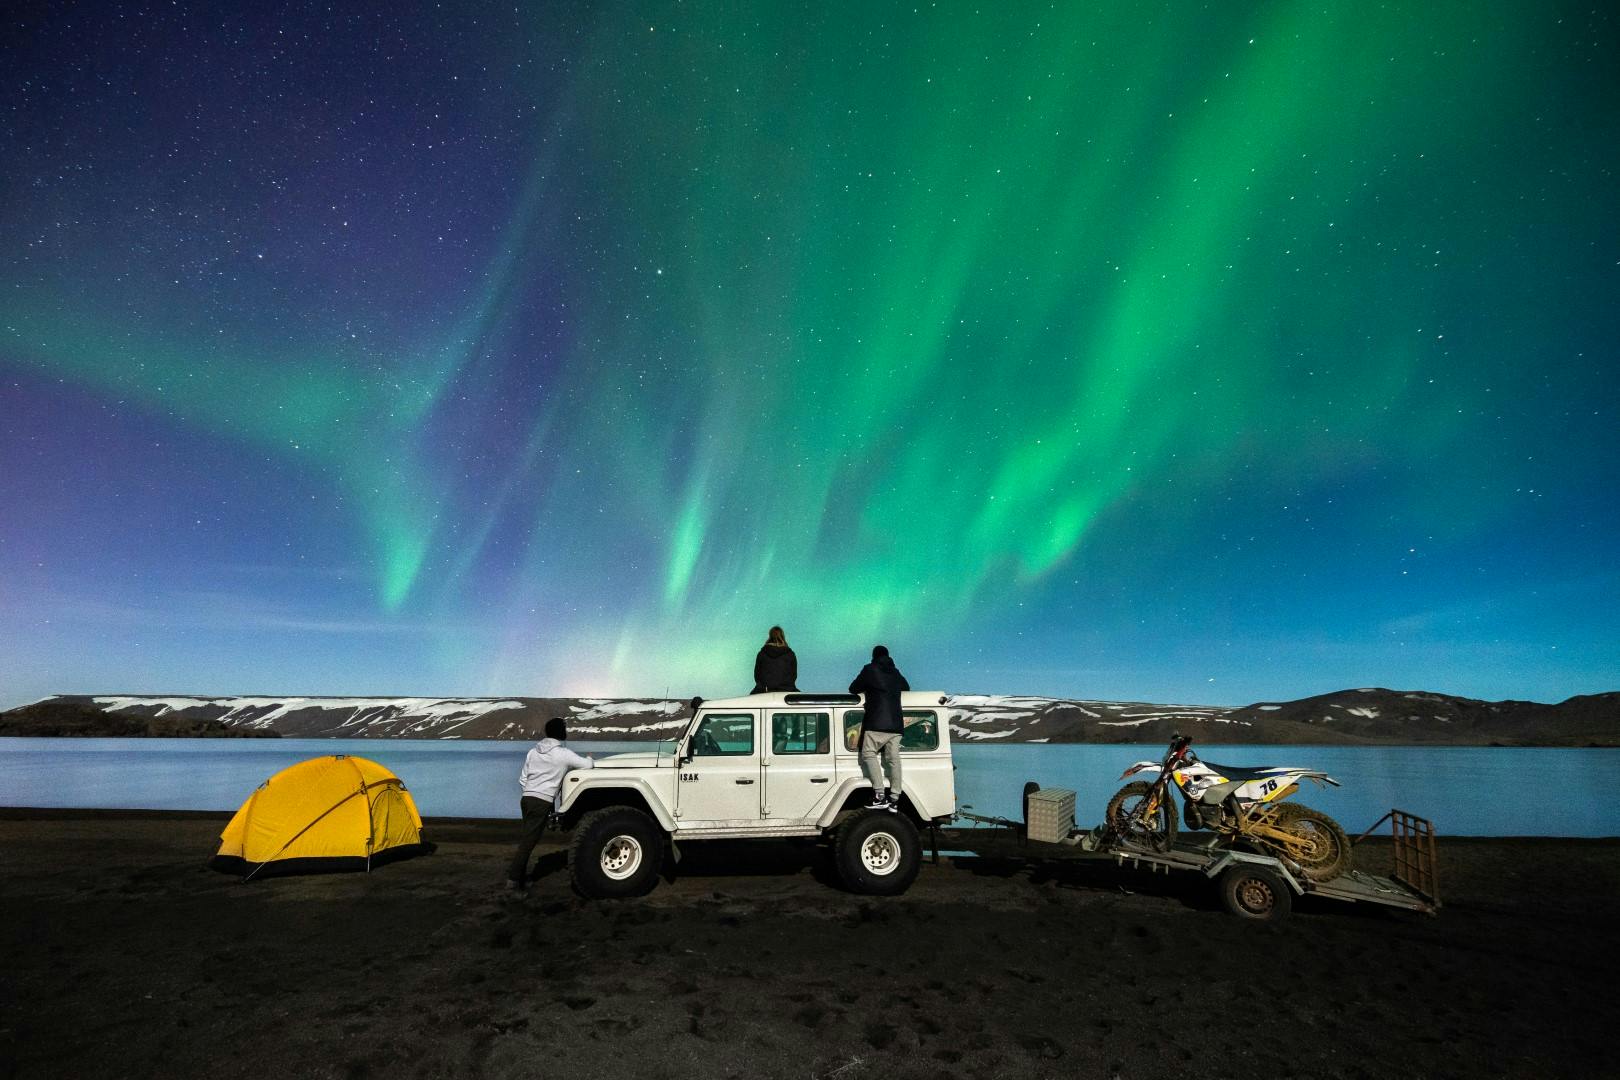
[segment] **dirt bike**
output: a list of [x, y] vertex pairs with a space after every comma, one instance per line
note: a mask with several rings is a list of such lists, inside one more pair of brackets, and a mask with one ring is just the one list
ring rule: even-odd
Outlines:
[[1329, 816], [1310, 807], [1282, 801], [1297, 790], [1301, 779], [1338, 786], [1338, 782], [1319, 771], [1288, 767], [1239, 768], [1203, 762], [1190, 750], [1191, 739], [1177, 734], [1160, 762], [1138, 762], [1122, 773], [1121, 780], [1147, 771], [1159, 773], [1155, 780], [1131, 782], [1114, 795], [1107, 807], [1105, 825], [1110, 836], [1163, 852], [1169, 850], [1177, 834], [1177, 812], [1170, 789], [1172, 785], [1182, 794], [1186, 822], [1190, 829], [1207, 829], [1217, 834], [1214, 843], [1279, 856], [1296, 865], [1312, 881], [1327, 881], [1344, 872], [1350, 865], [1350, 844], [1343, 828]]

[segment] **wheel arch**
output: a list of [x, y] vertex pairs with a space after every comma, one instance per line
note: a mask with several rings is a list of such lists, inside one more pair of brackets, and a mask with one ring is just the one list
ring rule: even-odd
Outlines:
[[661, 802], [642, 780], [591, 782], [587, 780], [570, 793], [566, 802], [560, 801], [557, 810], [564, 828], [573, 828], [586, 813], [619, 805], [641, 811], [658, 824], [665, 833], [673, 833], [675, 826], [674, 819], [663, 807]]
[[864, 807], [871, 799], [871, 786], [864, 776], [851, 776], [842, 780], [817, 821], [817, 825], [824, 830], [835, 828], [853, 811]]
[[[818, 821], [818, 826], [828, 833], [833, 832], [853, 816], [868, 811], [871, 795], [871, 785], [863, 778], [853, 778], [842, 783]], [[908, 819], [915, 829], [926, 830], [930, 820], [923, 817], [909, 795], [902, 789], [900, 800], [900, 814]]]

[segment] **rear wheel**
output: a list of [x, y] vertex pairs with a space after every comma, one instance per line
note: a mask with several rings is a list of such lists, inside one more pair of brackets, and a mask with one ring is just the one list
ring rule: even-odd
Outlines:
[[1139, 781], [1128, 784], [1118, 791], [1109, 802], [1105, 814], [1105, 822], [1122, 839], [1144, 845], [1155, 851], [1168, 851], [1173, 844], [1177, 831], [1177, 813], [1167, 791], [1158, 792], [1157, 805], [1150, 807], [1146, 805], [1153, 796], [1155, 784]]
[[856, 815], [839, 828], [834, 838], [834, 856], [841, 878], [852, 892], [869, 895], [898, 895], [906, 891], [919, 872], [922, 854], [920, 838], [910, 820], [898, 813], [878, 811]]
[[577, 826], [569, 860], [575, 889], [583, 896], [595, 899], [636, 897], [647, 894], [655, 885], [663, 850], [663, 833], [647, 815], [636, 809], [620, 806], [600, 809], [586, 814]]
[[1239, 863], [1222, 872], [1217, 881], [1217, 887], [1222, 904], [1230, 913], [1252, 921], [1277, 921], [1287, 916], [1291, 910], [1292, 895], [1287, 885], [1278, 874], [1264, 867]]
[[1273, 825], [1289, 834], [1294, 842], [1289, 844], [1286, 853], [1300, 868], [1306, 877], [1314, 881], [1326, 881], [1338, 876], [1349, 868], [1351, 856], [1349, 840], [1344, 830], [1334, 819], [1322, 812], [1301, 804], [1285, 803], [1277, 807]]

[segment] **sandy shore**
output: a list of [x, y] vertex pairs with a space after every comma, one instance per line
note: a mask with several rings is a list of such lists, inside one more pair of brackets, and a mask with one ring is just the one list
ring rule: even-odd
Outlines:
[[[1307, 902], [1279, 926], [1246, 925], [1216, 908], [1194, 875], [1154, 876], [1093, 864], [947, 859], [925, 869], [906, 897], [876, 901], [839, 890], [819, 849], [741, 845], [693, 850], [675, 878], [638, 902], [584, 902], [571, 893], [560, 847], [543, 848], [542, 879], [519, 899], [499, 888], [516, 822], [429, 822], [436, 853], [362, 874], [281, 878], [244, 885], [203, 865], [227, 816], [0, 810], [0, 1077], [130, 1076], [493, 1077], [1122, 1077], [1568, 1077], [1608, 1073], [1620, 909], [1620, 842], [1441, 839], [1443, 910], [1436, 918]], [[1373, 842], [1358, 849], [1358, 864], [1379, 871], [1389, 852]]]

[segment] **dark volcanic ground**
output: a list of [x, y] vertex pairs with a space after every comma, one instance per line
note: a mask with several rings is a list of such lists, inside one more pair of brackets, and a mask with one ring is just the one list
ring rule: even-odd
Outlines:
[[[516, 822], [429, 823], [438, 852], [364, 874], [283, 878], [245, 884], [203, 868], [225, 817], [75, 812], [0, 811], [0, 1077], [196, 1076], [965, 1078], [1018, 1077], [1576, 1077], [1608, 1072], [1614, 962], [1620, 930], [1620, 845], [1612, 841], [1441, 840], [1445, 910], [1436, 918], [1315, 903], [1276, 927], [1242, 923], [1214, 907], [1196, 876], [1151, 876], [1093, 863], [962, 860], [927, 866], [908, 895], [890, 901], [849, 895], [830, 882], [818, 848], [692, 845], [678, 877], [637, 902], [585, 902], [571, 894], [560, 848], [547, 849], [530, 895], [512, 899], [498, 888]], [[1363, 844], [1357, 862], [1376, 871], [1388, 850]]]

